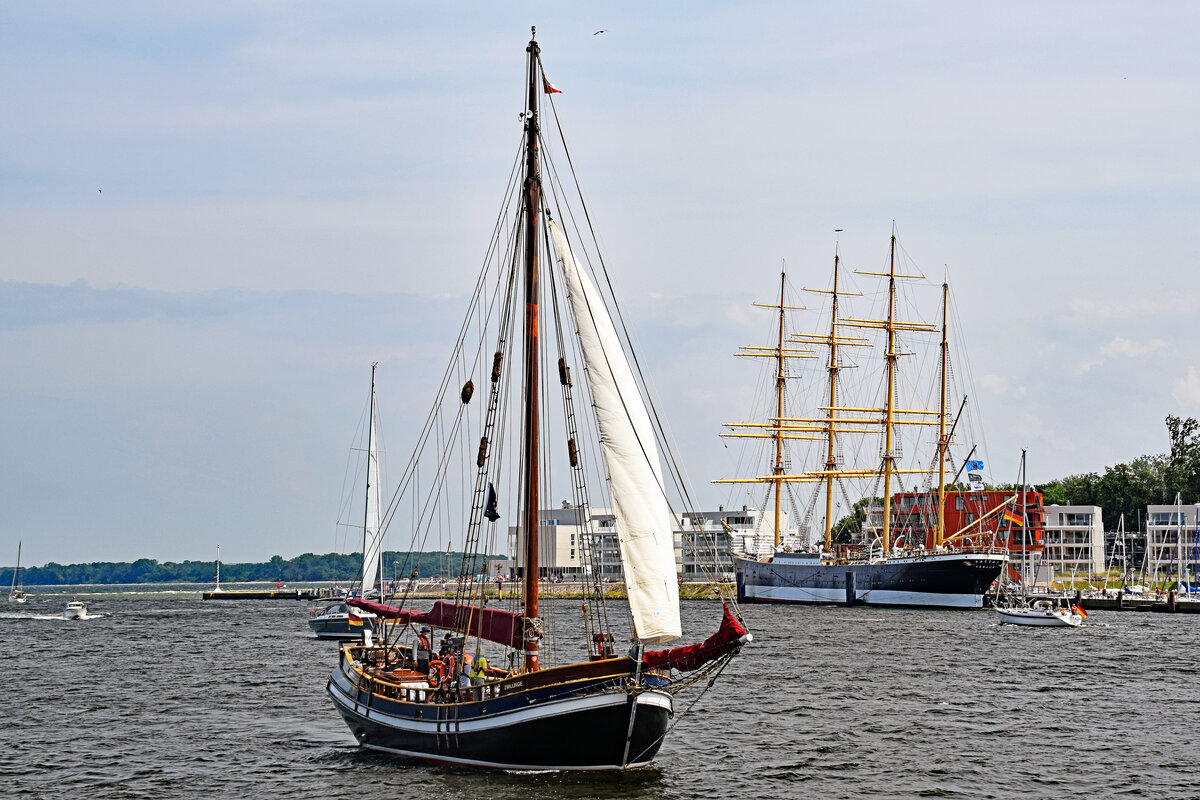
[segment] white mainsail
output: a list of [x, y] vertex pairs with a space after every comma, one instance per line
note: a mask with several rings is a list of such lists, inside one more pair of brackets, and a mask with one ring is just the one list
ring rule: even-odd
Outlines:
[[364, 518], [363, 561], [361, 590], [364, 594], [374, 587], [377, 577], [382, 544], [379, 475], [376, 436], [374, 369], [373, 364], [370, 406], [370, 414], [366, 477], [366, 504]]
[[581, 344], [611, 492], [631, 612], [638, 638], [647, 645], [671, 641], [681, 636], [677, 578], [673, 538], [673, 516], [664, 494], [659, 456], [653, 429], [635, 380], [602, 297], [588, 277], [579, 269], [563, 233], [552, 219], [548, 224], [559, 264], [566, 279], [568, 294]]

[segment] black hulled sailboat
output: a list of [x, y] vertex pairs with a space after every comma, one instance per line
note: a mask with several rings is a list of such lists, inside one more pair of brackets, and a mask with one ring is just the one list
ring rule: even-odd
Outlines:
[[[832, 290], [806, 290], [830, 297], [829, 327], [817, 334], [789, 333], [785, 325], [788, 306], [785, 275], [781, 277], [778, 304], [755, 304], [779, 310], [777, 340], [772, 347], [746, 347], [739, 355], [769, 359], [775, 370], [768, 421], [730, 424], [727, 436], [769, 445], [772, 472], [751, 478], [722, 480], [717, 483], [762, 485], [774, 498], [774, 526], [764, 548], [755, 541], [734, 563], [740, 601], [756, 603], [854, 604], [949, 608], [981, 608], [983, 598], [1007, 561], [1007, 554], [981, 526], [1005, 506], [997, 506], [959, 531], [946, 530], [947, 484], [954, 472], [947, 473], [953, 436], [966, 400], [955, 417], [949, 406], [948, 284], [942, 284], [942, 325], [938, 326], [901, 318], [898, 312], [898, 283], [923, 276], [901, 273], [896, 264], [896, 237], [893, 233], [887, 271], [859, 273], [886, 279], [885, 310], [874, 320], [841, 316], [840, 299], [858, 294], [839, 287], [840, 256], [835, 255]], [[935, 408], [908, 407], [901, 402], [898, 362], [917, 348], [920, 339], [931, 340], [940, 333], [936, 373], [932, 376], [939, 397]], [[843, 397], [839, 379], [841, 371], [858, 365], [844, 353], [873, 346], [864, 331], [878, 333], [883, 379], [882, 396]], [[818, 348], [825, 351], [826, 393], [806, 406], [787, 408], [786, 381], [802, 374], [789, 366], [795, 359], [818, 358]], [[852, 544], [834, 543], [835, 503], [844, 498], [848, 507], [855, 490], [868, 507]], [[921, 530], [898, 529], [896, 519], [913, 517], [911, 506], [903, 516], [893, 504], [897, 481], [915, 476], [926, 481], [926, 489], [904, 500], [922, 500]], [[811, 487], [807, 505], [794, 528], [786, 531], [780, 504], [791, 486]], [[874, 463], [848, 464], [843, 454], [843, 441], [877, 436], [879, 447], [864, 457]], [[933, 441], [904, 465], [901, 430], [918, 431], [911, 439]], [[823, 498], [825, 531], [821, 541], [810, 535], [809, 523]], [[808, 453], [796, 455], [787, 448], [807, 439]], [[809, 469], [788, 469], [798, 461]], [[869, 506], [878, 503], [878, 521]], [[912, 393], [927, 396], [927, 388]]]
[[[520, 163], [505, 206], [514, 213], [499, 225], [439, 396], [440, 411], [432, 412], [416, 449], [417, 455], [456, 445], [469, 451], [473, 477], [455, 481], [461, 461], [436, 454], [434, 475], [418, 493], [417, 467], [410, 466], [397, 492], [430, 498], [414, 524], [413, 539], [424, 541], [435, 514], [456, 492], [463, 506], [464, 552], [454, 598], [418, 611], [403, 593], [388, 605], [356, 599], [349, 602], [391, 620], [382, 639], [344, 646], [326, 689], [362, 747], [432, 763], [519, 770], [608, 770], [642, 766], [652, 762], [667, 732], [676, 693], [690, 686], [704, 687], [749, 638], [730, 596], [717, 632], [700, 644], [648, 651], [681, 636], [672, 511], [665, 492], [654, 423], [609, 311], [610, 303], [577, 260], [564, 225], [576, 221], [562, 202], [566, 192], [540, 159], [545, 148], [539, 104], [555, 90], [544, 77], [537, 41], [528, 45], [527, 97]], [[548, 624], [539, 597], [539, 542], [546, 534], [539, 509], [555, 464], [566, 474], [579, 524], [580, 578], [589, 588], [573, 662], [553, 665], [554, 654], [571, 649], [550, 639], [561, 626]], [[632, 648], [618, 655], [602, 578], [588, 480], [607, 486], [632, 618]], [[513, 500], [519, 552], [514, 565], [523, 585], [519, 605], [486, 604], [486, 560], [506, 498]], [[598, 445], [590, 449], [579, 440], [589, 423], [575, 414], [574, 359], [581, 361]], [[426, 669], [414, 636], [423, 627], [452, 633]], [[544, 435], [551, 389], [561, 396], [562, 438]], [[585, 462], [598, 448], [605, 479], [596, 482]], [[510, 343], [521, 342], [520, 370], [508, 370]], [[520, 468], [508, 471], [501, 464], [506, 450], [516, 449]], [[472, 353], [467, 334], [490, 324]], [[471, 406], [477, 380], [487, 397]], [[388, 510], [385, 528], [395, 515], [395, 499]], [[497, 265], [494, 292], [488, 264]], [[511, 488], [496, 490], [512, 474]]]

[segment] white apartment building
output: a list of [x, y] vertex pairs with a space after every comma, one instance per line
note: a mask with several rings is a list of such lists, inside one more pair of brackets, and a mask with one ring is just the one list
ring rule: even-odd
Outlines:
[[1084, 576], [1103, 573], [1105, 566], [1105, 541], [1102, 509], [1096, 506], [1062, 505], [1052, 504], [1044, 507], [1045, 515], [1043, 534], [1044, 547], [1039, 562], [1053, 566], [1056, 574], [1064, 577], [1077, 575]]
[[[592, 509], [589, 519], [584, 520], [580, 509], [565, 501], [560, 508], [541, 511], [539, 537], [540, 577], [581, 581], [591, 572], [593, 563], [602, 579], [612, 582], [623, 581], [623, 569], [614, 516], [610, 508]], [[673, 533], [677, 572], [683, 581], [733, 580], [733, 553], [753, 552], [756, 539], [768, 538], [773, 542], [773, 531], [762, 532], [763, 512], [748, 507], [727, 511], [723, 507], [715, 511], [702, 511], [686, 514], [677, 519]], [[512, 576], [518, 571], [514, 555], [523, 551], [523, 539], [517, 526], [509, 526], [507, 535], [509, 559], [500, 563], [501, 570]], [[589, 545], [595, 552], [589, 554]]]
[[1179, 564], [1184, 565], [1189, 583], [1194, 584], [1200, 576], [1200, 504], [1190, 505], [1163, 504], [1147, 506], [1146, 552], [1146, 573], [1161, 576], [1176, 576], [1180, 575]]

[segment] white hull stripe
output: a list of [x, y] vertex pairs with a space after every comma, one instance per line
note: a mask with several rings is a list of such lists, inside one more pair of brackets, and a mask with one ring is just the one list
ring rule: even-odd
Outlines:
[[997, 610], [1001, 622], [1004, 623], [1028, 626], [1061, 627], [1075, 627], [1070, 623], [1058, 617], [1036, 616], [1020, 614], [1009, 614], [1001, 610]]
[[[975, 594], [938, 593], [885, 590], [862, 590], [856, 592], [856, 600], [862, 604], [966, 608], [982, 608], [982, 596]], [[844, 604], [846, 599], [846, 590], [842, 588], [820, 588], [789, 586], [746, 586], [744, 590], [748, 599], [777, 602]]]
[[[623, 692], [614, 692], [540, 701], [528, 707], [479, 718], [457, 720], [452, 717], [440, 719], [417, 719], [389, 714], [377, 708], [370, 708], [352, 699], [356, 691], [338, 678], [342, 677], [338, 671], [330, 687], [330, 693], [335, 703], [355, 715], [379, 724], [403, 731], [433, 735], [450, 731], [462, 734], [491, 731], [539, 719], [612, 706], [624, 706], [628, 701], [628, 695]], [[655, 706], [672, 711], [672, 698], [667, 692], [648, 691], [637, 696], [637, 706]], [[427, 703], [424, 708], [434, 711], [439, 706]]]

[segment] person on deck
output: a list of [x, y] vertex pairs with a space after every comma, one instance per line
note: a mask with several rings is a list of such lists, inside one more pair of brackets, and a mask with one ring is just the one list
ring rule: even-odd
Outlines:
[[416, 664], [416, 670], [421, 673], [428, 675], [429, 669], [431, 651], [430, 630], [429, 626], [422, 626], [413, 647], [414, 657]]
[[470, 675], [472, 685], [482, 685], [486, 679], [486, 671], [488, 667], [488, 663], [486, 658], [481, 652], [473, 661], [471, 666]]

